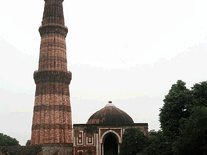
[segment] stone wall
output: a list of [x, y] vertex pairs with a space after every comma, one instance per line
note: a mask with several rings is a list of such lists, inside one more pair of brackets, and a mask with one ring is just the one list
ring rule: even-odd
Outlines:
[[56, 145], [52, 146], [0, 146], [0, 155], [72, 155], [72, 147]]

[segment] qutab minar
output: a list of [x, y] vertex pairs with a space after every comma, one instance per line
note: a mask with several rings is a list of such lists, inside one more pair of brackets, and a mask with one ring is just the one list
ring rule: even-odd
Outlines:
[[33, 117], [32, 132], [31, 141], [31, 145], [54, 144], [73, 144], [72, 133], [72, 129], [71, 110], [70, 99], [69, 86], [72, 76], [71, 72], [67, 71], [66, 45], [65, 40], [68, 30], [64, 23], [63, 6], [62, 4], [63, 0], [45, 0], [45, 4], [42, 22], [42, 24], [39, 29], [41, 40], [38, 71], [34, 71], [34, 78], [36, 86], [35, 101], [34, 106]]
[[[73, 124], [73, 131], [72, 127], [71, 109], [70, 100], [69, 85], [73, 75], [67, 69], [66, 46], [65, 40], [68, 30], [64, 23], [63, 6], [63, 0], [45, 0], [45, 4], [42, 22], [42, 24], [39, 29], [41, 40], [38, 70], [34, 72], [34, 78], [36, 86], [35, 101], [34, 105], [33, 118], [31, 142], [32, 148], [38, 149], [43, 155], [52, 155], [56, 154], [63, 155], [97, 155], [116, 154], [120, 153], [122, 138], [125, 130], [132, 127], [137, 128], [147, 136], [148, 136], [148, 123], [134, 123], [133, 119], [125, 112], [117, 107], [111, 101], [104, 107], [92, 114], [86, 124]], [[32, 153], [24, 153], [28, 155]], [[41, 149], [39, 149], [40, 145]]]

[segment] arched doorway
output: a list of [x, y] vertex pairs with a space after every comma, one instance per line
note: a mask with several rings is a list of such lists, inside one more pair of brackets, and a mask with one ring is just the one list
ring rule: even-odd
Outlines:
[[104, 155], [114, 155], [118, 154], [118, 144], [116, 135], [112, 133], [110, 133], [106, 135], [104, 141]]

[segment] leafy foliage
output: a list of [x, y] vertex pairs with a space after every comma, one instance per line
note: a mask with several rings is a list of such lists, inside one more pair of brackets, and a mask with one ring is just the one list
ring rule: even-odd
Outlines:
[[137, 153], [142, 151], [147, 145], [148, 141], [148, 137], [145, 136], [143, 132], [139, 131], [139, 129], [137, 128], [129, 128], [127, 129], [126, 129], [123, 135], [122, 142], [120, 149], [121, 151], [120, 150], [120, 155], [135, 155]]
[[180, 128], [180, 134], [177, 138], [177, 139], [173, 144], [173, 150], [175, 153], [175, 155], [186, 154], [190, 155], [201, 154], [207, 154], [207, 107], [203, 106], [196, 107], [196, 106], [192, 109], [192, 113], [189, 119], [188, 120], [186, 119], [182, 120], [183, 124]]
[[135, 129], [131, 129], [127, 130], [123, 136], [123, 141], [121, 147], [121, 151], [120, 155], [172, 155], [176, 155], [185, 154], [189, 155], [202, 154], [207, 154], [207, 82], [203, 82], [195, 84], [190, 90], [186, 88], [184, 81], [178, 80], [176, 84], [172, 85], [172, 86], [169, 92], [165, 97], [163, 106], [160, 110], [160, 120], [162, 131], [157, 131], [151, 130], [148, 134], [152, 137], [148, 140], [144, 139], [143, 137], [136, 133]]
[[27, 140], [26, 145], [26, 146], [30, 146], [31, 142], [31, 140]]
[[203, 82], [195, 84], [192, 88], [193, 104], [195, 106], [206, 106], [207, 108], [207, 82]]
[[11, 138], [10, 136], [5, 135], [2, 133], [0, 133], [0, 146], [19, 146], [19, 143], [15, 138]]
[[191, 94], [189, 89], [187, 89], [184, 82], [180, 80], [178, 80], [176, 84], [172, 85], [172, 86], [169, 92], [165, 97], [164, 101], [164, 105], [160, 110], [160, 115], [159, 113], [160, 119], [161, 127], [166, 137], [168, 142], [173, 142], [175, 139], [179, 134], [179, 130], [180, 124], [179, 122], [181, 118], [188, 118], [189, 116], [189, 114], [188, 105], [192, 104], [191, 101]]
[[151, 130], [147, 133], [151, 136], [157, 135], [157, 132], [153, 129]]
[[161, 108], [159, 116], [160, 116], [161, 127], [163, 130], [164, 136], [165, 134], [167, 138], [167, 142], [171, 142], [169, 143], [172, 144], [172, 150], [173, 154], [177, 155], [184, 154], [192, 155], [197, 154], [207, 154], [207, 82], [198, 83], [193, 86], [191, 90], [189, 90], [185, 87], [185, 83], [179, 80], [177, 84], [173, 85], [171, 89], [164, 99], [164, 104], [163, 108]]
[[153, 131], [148, 132], [153, 136], [149, 139], [148, 146], [139, 154], [142, 155], [171, 155], [172, 153], [171, 149], [171, 145], [168, 143], [167, 142], [166, 138], [163, 133], [162, 131], [157, 131], [159, 132]]

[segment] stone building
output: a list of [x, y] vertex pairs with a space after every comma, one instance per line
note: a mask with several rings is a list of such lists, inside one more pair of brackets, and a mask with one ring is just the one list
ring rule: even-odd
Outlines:
[[147, 136], [148, 136], [148, 123], [134, 123], [133, 119], [126, 113], [118, 108], [110, 101], [109, 102], [104, 108], [103, 108], [93, 114], [88, 120], [86, 124], [73, 124], [73, 155], [106, 155], [107, 152], [113, 152], [117, 155], [120, 151], [120, 145], [122, 141], [122, 137], [125, 130], [126, 129], [131, 127], [138, 128]]
[[41, 38], [40, 50], [38, 71], [34, 71], [34, 78], [36, 86], [35, 101], [34, 106], [32, 128], [31, 145], [42, 145], [53, 146], [57, 147], [58, 145], [71, 147], [71, 153], [72, 151], [73, 140], [72, 135], [72, 128], [71, 111], [70, 100], [69, 85], [72, 78], [72, 74], [67, 69], [66, 46], [65, 40], [68, 30], [65, 24], [64, 20], [62, 0], [45, 0], [44, 14], [43, 12], [42, 24], [39, 29], [39, 31]]
[[110, 102], [103, 108], [92, 115], [88, 120], [86, 124], [74, 124], [72, 129], [71, 109], [70, 100], [69, 85], [73, 75], [67, 69], [66, 45], [65, 40], [68, 30], [64, 23], [63, 6], [62, 4], [63, 0], [44, 0], [45, 2], [42, 24], [39, 29], [41, 40], [38, 70], [34, 72], [34, 78], [36, 86], [35, 100], [33, 114], [31, 142], [31, 146], [41, 146], [42, 154], [47, 155], [53, 154], [66, 155], [71, 155], [72, 153], [75, 155], [106, 155], [107, 152], [111, 151], [115, 153], [119, 153], [123, 134], [126, 128], [132, 127], [139, 128], [146, 135], [148, 135], [148, 123], [134, 123], [133, 119], [126, 113], [118, 108]]

